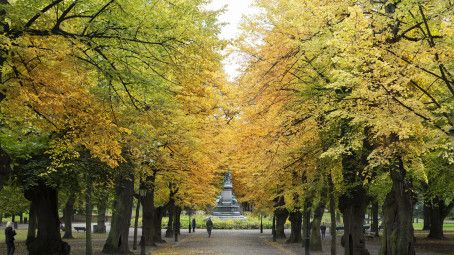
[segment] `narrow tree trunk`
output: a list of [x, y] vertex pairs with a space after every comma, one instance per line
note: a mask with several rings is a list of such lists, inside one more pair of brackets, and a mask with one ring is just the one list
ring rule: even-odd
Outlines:
[[116, 197], [113, 206], [113, 212], [110, 231], [102, 252], [110, 254], [130, 254], [128, 240], [130, 223], [131, 219], [133, 202], [134, 184], [134, 178], [132, 173], [119, 177], [116, 183]]
[[414, 233], [412, 221], [413, 209], [413, 202], [412, 186], [410, 181], [406, 180], [405, 175], [405, 171], [402, 160], [399, 160], [399, 168], [394, 170], [391, 172], [392, 188], [386, 197], [383, 209], [384, 213], [384, 232], [381, 250], [381, 255], [415, 255], [414, 242]]
[[322, 190], [321, 199], [314, 211], [314, 214], [311, 226], [310, 251], [322, 251], [322, 241], [320, 231], [320, 227], [325, 208], [326, 198], [326, 192]]
[[378, 201], [374, 201], [372, 204], [372, 216], [371, 233], [372, 231], [377, 238], [379, 235], [379, 208]]
[[336, 206], [334, 190], [334, 183], [332, 182], [332, 178], [330, 174], [328, 181], [329, 189], [329, 190], [330, 216], [331, 223], [330, 225], [331, 245], [331, 255], [336, 255], [336, 243], [337, 239], [336, 228]]
[[304, 204], [303, 214], [302, 231], [303, 235], [302, 233], [304, 239], [302, 243], [302, 247], [305, 247], [305, 254], [309, 254], [310, 252], [310, 226], [311, 208], [311, 204], [308, 200], [308, 197], [306, 195], [306, 200]]
[[86, 229], [85, 234], [86, 232], [85, 249], [85, 254], [88, 255], [92, 255], [93, 251], [92, 250], [92, 229], [91, 225], [92, 221], [92, 197], [91, 199], [92, 193], [92, 179], [89, 173], [86, 173], [86, 183], [85, 204], [85, 213]]
[[23, 213], [22, 211], [19, 215], [19, 223], [23, 224], [24, 223], [23, 220]]
[[430, 221], [431, 223], [430, 217], [431, 211], [430, 207], [429, 202], [425, 201], [424, 203], [423, 210], [423, 218], [424, 216], [423, 223], [423, 228], [422, 230], [428, 231], [430, 228]]
[[[11, 159], [9, 155], [6, 152], [0, 145], [0, 190], [2, 189], [4, 181], [7, 179], [9, 174], [11, 170]], [[5, 59], [2, 55], [2, 57], [0, 57], [0, 66], [4, 66], [3, 65]], [[2, 92], [0, 95], [0, 101], [4, 99], [4, 95]], [[0, 15], [1, 20], [4, 20], [4, 15]], [[0, 2], [0, 6], [4, 4], [3, 2]], [[0, 72], [0, 77], [1, 75], [1, 70]]]
[[173, 198], [174, 197], [171, 197], [168, 203], [168, 224], [165, 236], [168, 238], [169, 238], [173, 237], [174, 233], [173, 232], [174, 226], [175, 208], [175, 202]]
[[281, 239], [286, 237], [284, 230], [285, 230], [285, 223], [289, 214], [287, 209], [283, 208], [279, 208], [275, 209], [276, 224], [275, 229], [276, 227], [276, 238]]
[[174, 225], [176, 232], [176, 234], [180, 235], [181, 233], [180, 234], [181, 226], [181, 214], [182, 210], [181, 207], [177, 206], [176, 207], [175, 212], [175, 216]]
[[165, 208], [161, 206], [155, 209], [155, 224], [154, 222], [155, 228], [155, 234], [154, 238], [155, 242], [160, 243], [165, 243], [166, 241], [162, 239], [162, 233], [161, 235], [162, 229], [162, 219], [164, 212]]
[[135, 213], [134, 227], [133, 242], [133, 250], [137, 250], [137, 246], [138, 224], [139, 219], [140, 205], [140, 197], [137, 201], [137, 203]]
[[107, 193], [102, 192], [102, 195], [98, 198], [97, 205], [98, 214], [97, 217], [97, 226], [96, 233], [106, 233], [106, 215], [107, 207], [108, 197]]
[[63, 238], [67, 239], [71, 239], [73, 238], [72, 229], [72, 225], [74, 210], [74, 205], [76, 197], [74, 192], [70, 192], [69, 196], [66, 203], [65, 207], [63, 211], [63, 218], [65, 226]]
[[25, 192], [25, 197], [31, 201], [35, 210], [34, 211], [38, 223], [36, 239], [35, 238], [27, 243], [27, 247], [30, 255], [66, 255], [70, 253], [70, 247], [67, 243], [62, 241], [60, 234], [60, 224], [58, 216], [58, 198], [56, 189], [48, 186], [43, 183], [40, 183], [36, 186], [32, 187]]
[[302, 219], [302, 213], [300, 210], [296, 209], [296, 210], [289, 213], [289, 219], [291, 223], [291, 233], [289, 238], [288, 238], [286, 242], [289, 243], [298, 243], [302, 241], [301, 231]]

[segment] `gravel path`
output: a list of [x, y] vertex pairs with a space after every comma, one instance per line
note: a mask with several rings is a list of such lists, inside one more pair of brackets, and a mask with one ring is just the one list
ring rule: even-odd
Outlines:
[[[185, 231], [182, 234], [179, 242], [175, 243], [172, 239], [167, 239], [168, 242], [152, 249], [150, 253], [160, 255], [191, 255], [195, 254], [212, 255], [216, 254], [223, 255], [251, 255], [255, 254], [266, 255], [299, 255], [304, 254], [304, 249], [300, 244], [285, 244], [283, 239], [272, 243], [270, 230], [266, 230], [261, 235], [258, 230], [214, 230], [211, 238], [208, 238], [205, 230], [200, 230], [195, 233], [189, 234]], [[379, 253], [379, 244], [377, 239], [371, 239], [367, 241], [370, 254], [374, 255]], [[323, 248], [324, 252], [311, 252], [311, 254], [324, 255], [330, 255], [330, 236], [324, 240]], [[439, 253], [420, 251], [416, 251], [418, 255], [443, 255]], [[342, 247], [338, 243], [337, 250], [337, 255], [344, 255]]]

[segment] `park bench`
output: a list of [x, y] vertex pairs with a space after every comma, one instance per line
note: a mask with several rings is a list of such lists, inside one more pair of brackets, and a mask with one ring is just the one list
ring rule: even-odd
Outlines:
[[[336, 229], [336, 231], [344, 230], [344, 226], [337, 226]], [[369, 225], [364, 225], [363, 228], [364, 231], [368, 230], [370, 227]]]
[[74, 227], [74, 228], [77, 232], [82, 231], [86, 232], [84, 231], [86, 231], [86, 227]]

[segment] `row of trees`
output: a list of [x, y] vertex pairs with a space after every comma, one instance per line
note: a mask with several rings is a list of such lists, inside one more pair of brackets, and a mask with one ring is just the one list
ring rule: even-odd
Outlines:
[[[342, 241], [346, 254], [369, 254], [362, 228], [367, 207], [371, 204], [374, 218], [373, 230], [378, 232], [378, 214], [381, 206], [383, 214], [383, 232], [381, 254], [414, 254], [413, 209], [416, 201], [424, 201], [430, 225], [430, 238], [443, 238], [443, 220], [454, 205], [454, 147], [448, 132], [454, 121], [454, 43], [452, 18], [454, 7], [452, 1], [437, 0], [423, 1], [404, 0], [396, 1], [383, 0], [371, 1], [328, 0], [324, 1], [273, 0], [257, 2], [262, 13], [247, 20], [243, 26], [245, 30], [237, 45], [247, 63], [237, 85], [236, 106], [237, 117], [231, 126], [232, 147], [230, 151], [233, 160], [236, 192], [240, 200], [253, 202], [256, 209], [274, 212], [278, 237], [284, 237], [283, 224], [287, 218], [292, 222], [292, 230], [289, 242], [301, 241], [301, 221], [305, 227], [311, 219], [311, 250], [321, 250], [319, 228], [325, 208], [330, 208], [332, 229], [334, 231], [336, 210], [343, 215], [344, 233]], [[335, 232], [333, 233], [331, 254], [335, 254]]]
[[[151, 245], [161, 240], [160, 230], [163, 206], [168, 206], [171, 215], [178, 215], [183, 207], [203, 207], [213, 202], [218, 186], [219, 152], [217, 144], [220, 139], [216, 131], [224, 117], [221, 97], [225, 92], [220, 53], [226, 43], [218, 38], [217, 12], [204, 10], [205, 0], [144, 1], [140, 0], [41, 0], [37, 1], [19, 0], [12, 1], [2, 0], [0, 4], [1, 41], [0, 54], [0, 146], [0, 181], [6, 190], [12, 190], [9, 196], [24, 195], [29, 202], [30, 221], [27, 244], [30, 254], [69, 254], [70, 247], [60, 236], [59, 209], [64, 213], [65, 237], [71, 238], [71, 222], [76, 201], [81, 199], [85, 205], [87, 235], [86, 254], [91, 254], [91, 216], [95, 206], [99, 216], [97, 231], [105, 231], [105, 211], [112, 211], [111, 229], [103, 249], [104, 253], [129, 253], [128, 238], [134, 196], [142, 202], [143, 230], [145, 245]], [[138, 189], [145, 190], [145, 194], [139, 195]]]

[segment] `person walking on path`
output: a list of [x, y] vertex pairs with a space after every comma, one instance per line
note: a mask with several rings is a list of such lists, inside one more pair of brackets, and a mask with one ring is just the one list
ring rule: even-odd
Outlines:
[[322, 222], [322, 225], [320, 227], [322, 239], [325, 239], [325, 236], [327, 227], [324, 222], [323, 224]]
[[16, 234], [16, 233], [11, 222], [8, 222], [5, 229], [5, 239], [7, 247], [7, 255], [13, 255], [15, 250], [14, 237]]
[[194, 217], [192, 220], [192, 228], [193, 232], [195, 232], [196, 224], [196, 220]]
[[208, 232], [208, 236], [210, 239], [212, 230], [213, 226], [213, 223], [211, 219], [212, 218], [208, 218], [207, 222], [206, 223], [206, 227]]

